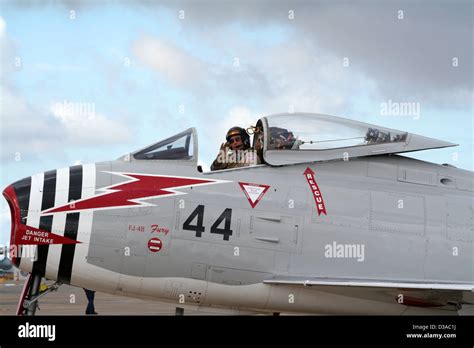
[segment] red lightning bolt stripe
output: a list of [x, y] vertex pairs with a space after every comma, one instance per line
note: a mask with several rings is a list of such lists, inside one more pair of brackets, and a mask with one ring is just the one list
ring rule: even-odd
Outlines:
[[110, 173], [130, 178], [131, 180], [104, 188], [107, 192], [95, 196], [43, 211], [42, 215], [51, 214], [61, 212], [68, 212], [88, 210], [124, 208], [134, 206], [149, 206], [153, 204], [142, 202], [140, 200], [181, 194], [185, 194], [177, 191], [173, 189], [228, 182], [223, 180], [211, 180], [195, 178], [158, 175], [138, 174], [134, 174], [110, 172]]

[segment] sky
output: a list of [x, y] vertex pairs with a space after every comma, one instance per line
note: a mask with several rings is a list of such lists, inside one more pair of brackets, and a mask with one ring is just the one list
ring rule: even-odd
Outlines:
[[[111, 160], [191, 127], [198, 129], [200, 162], [210, 165], [224, 139], [227, 129], [235, 125], [248, 127], [264, 115], [293, 111], [330, 114], [461, 144], [455, 148], [417, 152], [408, 156], [438, 163], [448, 163], [464, 169], [474, 170], [473, 131], [473, 1], [406, 1], [320, 1], [214, 0], [180, 1], [52, 1], [0, 0], [0, 187], [2, 191], [9, 183], [35, 173], [76, 164]], [[10, 218], [6, 202], [0, 198], [0, 246], [9, 240]], [[383, 112], [383, 104], [411, 103], [417, 111], [400, 115], [395, 112]]]

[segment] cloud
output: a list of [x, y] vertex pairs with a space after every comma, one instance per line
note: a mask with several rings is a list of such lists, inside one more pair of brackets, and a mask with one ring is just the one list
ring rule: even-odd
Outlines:
[[[319, 111], [321, 102], [319, 98], [325, 96], [324, 87], [330, 80], [332, 84], [342, 78], [353, 78], [354, 74], [341, 74], [342, 67], [336, 66], [335, 62], [326, 56], [316, 53], [314, 48], [305, 42], [295, 42], [276, 45], [263, 51], [257, 55], [253, 55], [256, 49], [255, 45], [249, 45], [240, 39], [235, 38], [231, 47], [234, 51], [239, 53], [239, 57], [229, 58], [226, 63], [218, 64], [201, 61], [182, 48], [168, 43], [160, 39], [148, 36], [138, 40], [133, 46], [138, 59], [152, 69], [159, 72], [166, 80], [199, 96], [202, 100], [202, 104], [206, 104], [208, 97], [229, 95], [235, 98], [251, 101], [259, 100], [264, 106], [264, 111], [271, 113], [286, 111], [290, 108], [302, 111], [306, 110]], [[328, 96], [324, 100], [326, 107], [331, 108], [335, 102], [339, 107], [345, 97]], [[241, 117], [242, 113], [238, 115], [233, 110], [229, 115]], [[341, 93], [348, 89], [343, 87]], [[202, 112], [206, 114], [214, 114], [211, 112]], [[229, 33], [222, 33], [223, 37]]]
[[[207, 6], [188, 0], [170, 3], [160, 3], [176, 11], [181, 8], [187, 10], [183, 26], [187, 31], [191, 26], [200, 39], [212, 41], [214, 47], [225, 49], [232, 45], [239, 35], [219, 35], [234, 23], [239, 23], [244, 29], [257, 31], [272, 24], [293, 31], [292, 41], [306, 42], [314, 50], [333, 57], [335, 63], [342, 65], [343, 59], [348, 57], [349, 65], [347, 69], [364, 76], [373, 82], [382, 99], [414, 100], [438, 106], [464, 108], [472, 104], [473, 94], [473, 22], [472, 1], [461, 0], [454, 3], [445, 1], [423, 1], [411, 2], [403, 0], [382, 3], [366, 0], [352, 2], [300, 1], [259, 1], [242, 3], [238, 2], [207, 2]], [[315, 66], [309, 61], [300, 63], [297, 68], [309, 70]], [[266, 52], [258, 47], [252, 53], [252, 58]], [[288, 18], [289, 11], [293, 11], [295, 19]]]
[[0, 68], [0, 83], [4, 83], [7, 75], [11, 73], [15, 70], [15, 60], [17, 47], [16, 43], [7, 36], [7, 24], [3, 17], [0, 16]]
[[0, 205], [0, 224], [5, 224], [10, 222], [10, 218], [11, 218], [10, 214], [10, 210], [8, 204], [2, 200], [2, 202]]
[[51, 105], [51, 112], [55, 119], [60, 122], [61, 127], [65, 129], [68, 143], [77, 144], [113, 144], [119, 142], [126, 142], [130, 140], [131, 136], [129, 129], [120, 123], [109, 118], [102, 114], [95, 112], [95, 104], [87, 103], [75, 103], [65, 101], [61, 103], [56, 103]]
[[130, 130], [123, 124], [97, 112], [85, 113], [81, 105], [87, 103], [68, 103], [76, 106], [72, 108], [58, 108], [58, 104], [63, 106], [65, 102], [52, 104], [50, 110], [44, 110], [44, 108], [37, 108], [30, 103], [12, 87], [0, 83], [0, 90], [2, 106], [2, 112], [0, 132], [2, 145], [1, 158], [14, 158], [18, 153], [23, 157], [36, 156], [53, 151], [63, 151], [69, 146], [77, 146], [88, 147], [100, 144], [120, 144], [130, 140], [131, 136]]
[[37, 63], [33, 66], [37, 69], [42, 71], [46, 71], [51, 72], [49, 71], [60, 72], [83, 72], [88, 70], [84, 67], [75, 65], [71, 65], [65, 64], [66, 65], [61, 65], [46, 63]]
[[79, 108], [85, 103], [71, 103], [72, 108], [62, 108], [50, 109], [35, 105], [28, 101], [16, 87], [12, 81], [17, 71], [13, 63], [17, 54], [17, 44], [8, 37], [6, 21], [0, 16], [0, 47], [2, 51], [1, 57], [0, 99], [1, 110], [0, 129], [1, 148], [0, 159], [26, 158], [38, 157], [51, 151], [63, 151], [70, 145], [74, 145], [87, 147], [99, 144], [114, 144], [126, 142], [131, 138], [129, 129], [120, 123], [100, 113], [91, 113], [83, 114], [84, 109]]
[[0, 99], [1, 111], [0, 134], [2, 149], [0, 156], [1, 159], [11, 159], [45, 152], [53, 148], [55, 144], [62, 139], [62, 133], [60, 128], [55, 126], [54, 118], [43, 115], [40, 111], [36, 109], [18, 92], [10, 81], [13, 74], [15, 74], [15, 68], [12, 63], [16, 55], [17, 48], [15, 43], [9, 38], [6, 32], [6, 22], [2, 17], [0, 21], [2, 29], [0, 37], [0, 47], [2, 50], [1, 58]]
[[221, 93], [226, 92], [233, 95], [246, 96], [267, 94], [271, 91], [266, 78], [255, 66], [238, 62], [237, 66], [234, 65], [234, 60], [229, 57], [228, 64], [218, 64], [201, 60], [190, 52], [178, 46], [159, 38], [150, 36], [145, 36], [138, 39], [133, 45], [132, 50], [140, 62], [157, 72], [165, 79], [177, 87], [182, 88], [200, 96], [211, 94], [215, 92]]
[[[239, 106], [235, 106], [228, 111], [227, 117], [222, 118], [220, 122], [216, 126], [219, 139], [224, 139], [225, 135], [230, 128], [235, 126], [239, 126], [245, 128], [247, 128], [252, 125], [255, 125], [256, 119], [255, 113], [249, 109], [245, 107]], [[237, 119], [240, 124], [235, 124]]]
[[[461, 106], [471, 103], [469, 95], [465, 95], [463, 91], [472, 91], [473, 21], [471, 3], [460, 1], [455, 4], [447, 2], [409, 2], [401, 1], [382, 4], [362, 1], [357, 3], [324, 6], [320, 11], [300, 11], [298, 22], [300, 32], [306, 37], [313, 37], [316, 44], [323, 49], [333, 53], [340, 61], [346, 56], [350, 62], [350, 68], [362, 72], [369, 78], [375, 81], [382, 95], [393, 97], [422, 99], [428, 102], [453, 106], [454, 101]], [[453, 66], [453, 58], [459, 59], [459, 66]], [[463, 95], [468, 98], [461, 99]]]
[[260, 94], [270, 90], [265, 76], [253, 66], [248, 64], [241, 66], [239, 62], [237, 67], [230, 63], [233, 61], [230, 58], [228, 64], [218, 64], [204, 61], [191, 53], [176, 45], [160, 38], [149, 36], [144, 36], [136, 41], [133, 45], [133, 51], [135, 55], [141, 63], [159, 73], [161, 77], [172, 83], [175, 86], [186, 89], [198, 94], [209, 94], [210, 89], [224, 91], [231, 94], [239, 95]]
[[0, 37], [3, 37], [5, 35], [6, 29], [6, 24], [5, 20], [1, 17], [0, 18]]
[[265, 99], [263, 113], [270, 113], [306, 111], [336, 113], [342, 112], [358, 89], [360, 85], [364, 83], [365, 78], [353, 71], [345, 69], [332, 55], [320, 50], [304, 40], [299, 41], [291, 37], [289, 41], [269, 48], [255, 59], [255, 65], [269, 80], [272, 91], [271, 96]]
[[[380, 95], [378, 99], [390, 99], [413, 100], [438, 106], [464, 108], [471, 105], [473, 97], [472, 63], [473, 59], [473, 23], [472, 0], [459, 0], [455, 2], [425, 0], [414, 2], [402, 0], [381, 3], [369, 0], [360, 0], [352, 2], [338, 1], [277, 1], [267, 0], [239, 2], [235, 1], [207, 1], [203, 3], [190, 0], [170, 1], [151, 1], [147, 0], [114, 2], [106, 1], [95, 3], [77, 0], [73, 1], [37, 2], [24, 0], [18, 2], [6, 1], [7, 6], [45, 6], [58, 5], [77, 8], [107, 7], [113, 4], [121, 4], [133, 9], [165, 9], [178, 16], [178, 11], [185, 10], [185, 20], [179, 21], [184, 35], [200, 36], [200, 40], [212, 39], [236, 23], [246, 30], [257, 31], [272, 25], [286, 28], [294, 32], [294, 39], [308, 41], [314, 48], [330, 54], [339, 65], [345, 57], [350, 61], [349, 69], [364, 75], [373, 82]], [[197, 79], [201, 81], [207, 77], [207, 69], [202, 73], [203, 62], [180, 54], [180, 49], [173, 44], [156, 42], [148, 38], [141, 42], [151, 46], [137, 45], [136, 54], [147, 64], [154, 67], [172, 81], [181, 85]], [[244, 93], [246, 88], [239, 75], [221, 74], [236, 93]], [[253, 85], [246, 83], [256, 89], [260, 85], [266, 88], [265, 76], [249, 64], [248, 81], [254, 75]], [[226, 52], [239, 35], [224, 35], [213, 46]], [[261, 48], [257, 47], [252, 56], [263, 54]], [[453, 66], [453, 59], [457, 59], [457, 66]], [[290, 19], [289, 10], [295, 15]], [[162, 57], [174, 57], [168, 61]]]
[[203, 70], [206, 70], [203, 62], [187, 53], [183, 50], [172, 43], [157, 39], [149, 36], [145, 36], [138, 40], [133, 46], [133, 52], [141, 62], [157, 71], [170, 81], [179, 86], [189, 86], [194, 85], [200, 82], [204, 79], [204, 75]]
[[64, 139], [64, 129], [51, 115], [45, 114], [34, 107], [12, 87], [1, 82], [0, 87], [2, 110], [0, 134], [1, 134], [2, 150], [1, 157], [13, 159], [16, 156], [26, 157], [47, 152], [54, 148], [58, 148]]

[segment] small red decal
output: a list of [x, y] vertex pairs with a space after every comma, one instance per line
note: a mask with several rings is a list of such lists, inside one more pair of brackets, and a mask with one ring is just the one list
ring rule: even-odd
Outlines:
[[17, 245], [38, 245], [61, 244], [76, 244], [80, 242], [48, 231], [26, 225], [20, 224], [17, 230], [15, 235], [15, 239], [14, 243]]
[[151, 238], [148, 243], [148, 249], [153, 252], [157, 252], [161, 250], [162, 246], [162, 241], [158, 238]]
[[129, 225], [128, 228], [129, 231], [136, 232], [134, 231], [140, 232], [144, 232], [145, 230], [145, 226], [141, 225]]
[[160, 226], [156, 224], [152, 224], [154, 225], [151, 225], [151, 233], [162, 233], [166, 235], [169, 233], [169, 229], [164, 227], [160, 227]]
[[327, 214], [325, 206], [323, 199], [322, 194], [316, 182], [314, 175], [315, 173], [308, 166], [304, 173], [304, 175], [307, 180], [314, 197], [316, 203], [316, 207], [318, 212], [318, 216], [322, 214], [328, 215]]
[[269, 185], [265, 185], [249, 183], [239, 182], [239, 184], [241, 188], [245, 194], [252, 208], [254, 208], [258, 203], [266, 192], [270, 187]]

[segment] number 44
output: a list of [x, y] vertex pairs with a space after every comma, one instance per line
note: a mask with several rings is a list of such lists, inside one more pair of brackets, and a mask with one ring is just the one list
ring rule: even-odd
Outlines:
[[[195, 231], [195, 237], [202, 237], [202, 234], [205, 230], [203, 223], [205, 205], [198, 205], [195, 210], [191, 213], [184, 223], [182, 229], [185, 230]], [[233, 235], [232, 234], [232, 230], [230, 228], [231, 225], [232, 209], [226, 208], [223, 212], [213, 224], [211, 227], [210, 233], [220, 234], [223, 235], [223, 240], [229, 241], [229, 236]], [[220, 228], [218, 227], [222, 222], [224, 219], [224, 228]], [[197, 219], [196, 225], [191, 224], [196, 217]]]

